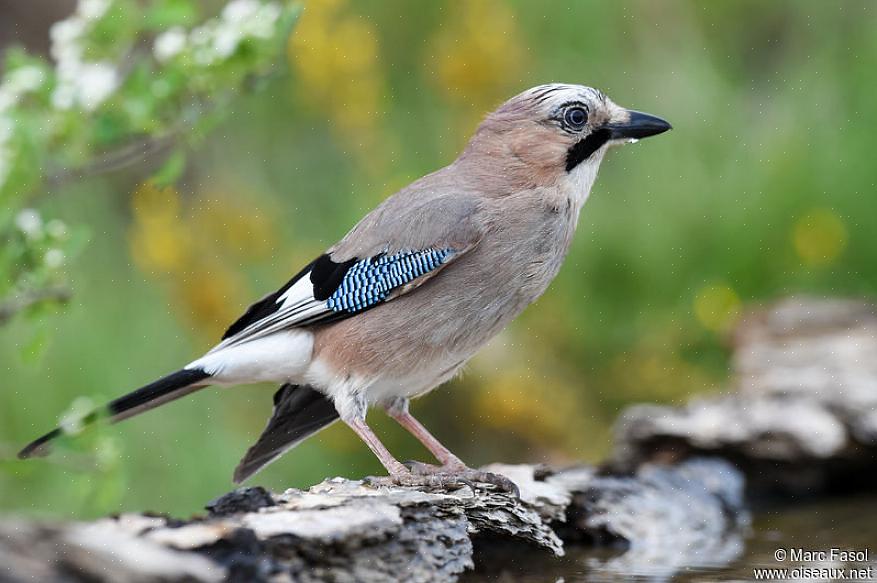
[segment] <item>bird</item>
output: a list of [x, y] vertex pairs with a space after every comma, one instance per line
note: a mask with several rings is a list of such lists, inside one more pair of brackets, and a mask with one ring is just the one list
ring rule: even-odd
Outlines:
[[[448, 165], [417, 180], [384, 200], [337, 242], [274, 292], [253, 303], [212, 349], [179, 370], [120, 397], [83, 419], [89, 423], [104, 417], [115, 423], [208, 387], [265, 382], [280, 383], [266, 429], [245, 454], [232, 475], [235, 483], [243, 482], [307, 438], [340, 419], [367, 445], [396, 484], [476, 482], [514, 489], [504, 477], [468, 467], [409, 412], [409, 402], [455, 377], [476, 352], [546, 291], [568, 254], [583, 203], [587, 200], [606, 152], [612, 147], [662, 133], [672, 128], [663, 118], [617, 106], [604, 92], [584, 85], [553, 83], [536, 86], [512, 97], [483, 119], [458, 157]], [[366, 423], [366, 412], [379, 407], [423, 444], [439, 465], [398, 461]], [[48, 453], [50, 441], [65, 433], [60, 426], [29, 444], [18, 454], [21, 459]]]

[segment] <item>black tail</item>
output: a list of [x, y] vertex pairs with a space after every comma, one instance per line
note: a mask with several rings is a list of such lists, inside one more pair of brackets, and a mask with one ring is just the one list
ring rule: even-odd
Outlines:
[[257, 441], [246, 453], [234, 471], [234, 482], [239, 483], [252, 476], [284, 453], [308, 437], [334, 422], [339, 416], [333, 402], [323, 394], [308, 386], [300, 386], [285, 384], [274, 394], [274, 410], [267, 426]]
[[[200, 382], [206, 379], [211, 375], [200, 369], [181, 369], [110, 402], [107, 406], [107, 414], [112, 422], [120, 421], [136, 415], [188, 394], [206, 386]], [[48, 453], [47, 443], [63, 434], [62, 428], [57, 428], [35, 440], [19, 452], [18, 457], [24, 459]], [[87, 424], [95, 421], [101, 416], [98, 412], [94, 412], [84, 417], [83, 422]]]

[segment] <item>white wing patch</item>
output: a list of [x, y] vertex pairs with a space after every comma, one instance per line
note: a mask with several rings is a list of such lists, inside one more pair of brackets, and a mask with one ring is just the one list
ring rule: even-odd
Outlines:
[[187, 369], [199, 368], [211, 375], [211, 384], [230, 384], [264, 382], [297, 382], [305, 372], [311, 361], [313, 348], [313, 333], [304, 329], [293, 329], [275, 333], [267, 336], [234, 345], [218, 346], [199, 359], [186, 366]]
[[[307, 275], [301, 278], [281, 295], [277, 298], [276, 303], [281, 304], [280, 309], [281, 310], [297, 307], [309, 303], [315, 302], [313, 285]], [[326, 302], [323, 302], [324, 307]]]
[[274, 301], [280, 306], [269, 315], [251, 324], [239, 332], [224, 340], [209, 352], [213, 352], [234, 345], [264, 337], [287, 327], [294, 323], [303, 323], [323, 315], [329, 312], [325, 301], [315, 300], [314, 291], [308, 272], [301, 277], [287, 290]]

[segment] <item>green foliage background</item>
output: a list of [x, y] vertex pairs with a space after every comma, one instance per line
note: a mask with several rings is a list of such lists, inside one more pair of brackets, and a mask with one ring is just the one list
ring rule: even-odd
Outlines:
[[[21, 445], [50, 427], [78, 396], [102, 402], [177, 368], [210, 346], [229, 319], [330, 245], [381, 199], [408, 182], [452, 160], [484, 113], [512, 94], [540, 83], [558, 81], [599, 86], [621, 105], [661, 115], [674, 123], [673, 132], [609, 154], [581, 219], [577, 237], [562, 273], [544, 297], [473, 362], [467, 375], [414, 404], [415, 413], [468, 462], [597, 460], [610, 449], [612, 420], [626, 404], [639, 401], [675, 402], [727, 382], [727, 337], [746, 305], [789, 294], [874, 296], [877, 289], [877, 197], [877, 106], [877, 5], [871, 2], [774, 1], [537, 2], [491, 0], [417, 3], [396, 0], [374, 3], [335, 0], [307, 2], [279, 65], [284, 72], [221, 104], [223, 118], [203, 130], [203, 140], [182, 145], [169, 180], [157, 186], [140, 167], [45, 188], [32, 202], [43, 214], [86, 229], [89, 241], [67, 267], [74, 296], [65, 309], [38, 317], [17, 317], [0, 329], [0, 510], [77, 517], [141, 508], [187, 515], [230, 487], [231, 468], [264, 426], [273, 386], [208, 390], [117, 426], [88, 431], [50, 458], [25, 463], [11, 459]], [[383, 471], [367, 451], [344, 427], [334, 426], [287, 455], [253, 480], [270, 488], [304, 487], [329, 475], [359, 476]], [[412, 439], [374, 412], [375, 425], [401, 459], [426, 457]]]

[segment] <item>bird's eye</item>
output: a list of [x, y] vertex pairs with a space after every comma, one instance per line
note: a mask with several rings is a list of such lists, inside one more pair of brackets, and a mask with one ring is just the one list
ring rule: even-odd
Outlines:
[[583, 128], [587, 121], [587, 113], [582, 107], [572, 107], [564, 112], [564, 122], [573, 129], [579, 130]]

